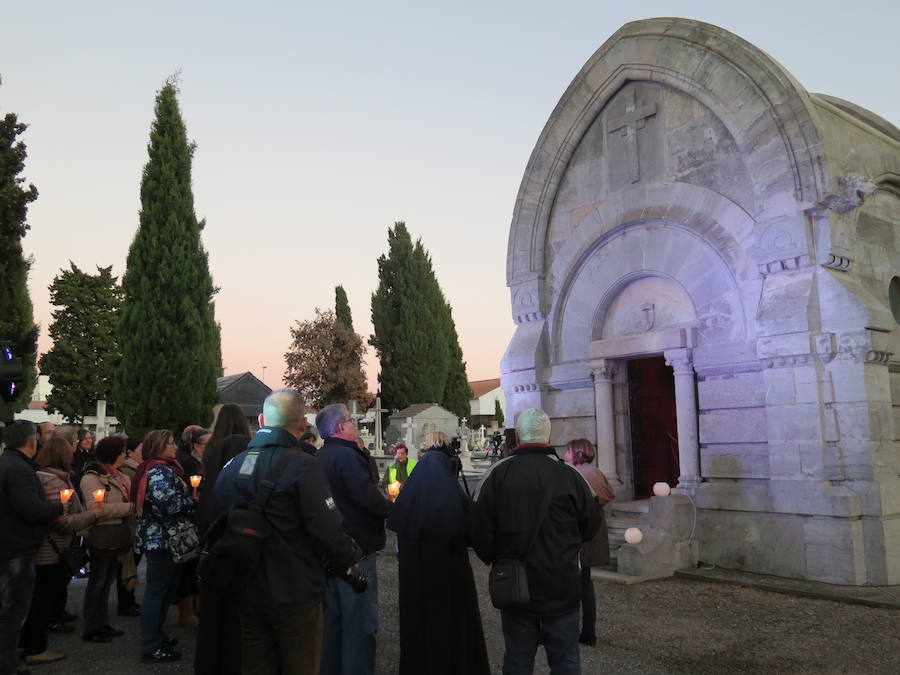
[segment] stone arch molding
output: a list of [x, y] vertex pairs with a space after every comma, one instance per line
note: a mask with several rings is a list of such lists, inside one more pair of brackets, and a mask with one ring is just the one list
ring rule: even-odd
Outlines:
[[[627, 81], [652, 81], [678, 89], [701, 102], [719, 118], [735, 140], [754, 184], [752, 203], [743, 206], [755, 222], [768, 221], [813, 205], [827, 195], [829, 183], [825, 154], [818, 133], [809, 94], [772, 58], [742, 39], [718, 27], [684, 19], [652, 19], [626, 24], [591, 57], [565, 92], [548, 121], [529, 160], [517, 199], [509, 237], [507, 277], [510, 286], [545, 275], [545, 250], [549, 218], [556, 193], [570, 159], [584, 133], [609, 100]], [[787, 198], [784, 190], [772, 189], [773, 183], [792, 186]]]
[[742, 341], [747, 338], [748, 315], [738, 282], [732, 270], [715, 247], [683, 224], [660, 220], [628, 222], [598, 240], [573, 269], [572, 274], [559, 296], [560, 300], [549, 317], [552, 326], [551, 357], [555, 364], [581, 362], [588, 358], [589, 345], [594, 340], [613, 336], [603, 334], [610, 308], [634, 282], [656, 278], [661, 281], [655, 291], [657, 299], [642, 293], [635, 298], [636, 306], [623, 307], [624, 311], [636, 312], [645, 309], [636, 305], [652, 304], [655, 317], [644, 326], [645, 330], [690, 326], [696, 327], [700, 344]]

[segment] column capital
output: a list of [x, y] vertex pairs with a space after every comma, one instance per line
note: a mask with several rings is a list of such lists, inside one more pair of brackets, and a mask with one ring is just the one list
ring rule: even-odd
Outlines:
[[671, 366], [676, 374], [694, 374], [692, 353], [690, 349], [684, 348], [680, 349], [666, 350], [664, 354], [666, 365]]
[[606, 359], [601, 359], [590, 362], [591, 374], [595, 382], [602, 381], [611, 381], [615, 374], [616, 370], [614, 366], [614, 362]]

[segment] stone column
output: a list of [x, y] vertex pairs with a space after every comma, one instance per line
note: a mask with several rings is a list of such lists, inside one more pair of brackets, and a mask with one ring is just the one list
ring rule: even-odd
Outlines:
[[677, 432], [678, 438], [680, 474], [678, 487], [673, 491], [684, 494], [694, 494], [700, 483], [700, 472], [698, 430], [698, 415], [695, 376], [690, 349], [665, 350], [666, 364], [674, 368]]
[[598, 466], [612, 484], [620, 484], [616, 464], [613, 385], [613, 362], [604, 359], [592, 363], [593, 367], [591, 371], [594, 381], [596, 433], [597, 443], [597, 456]]

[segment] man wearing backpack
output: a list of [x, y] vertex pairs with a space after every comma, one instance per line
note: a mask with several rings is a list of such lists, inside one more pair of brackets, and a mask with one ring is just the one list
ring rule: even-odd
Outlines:
[[323, 626], [323, 599], [326, 583], [322, 554], [337, 568], [345, 571], [355, 566], [361, 556], [360, 548], [343, 530], [343, 520], [329, 489], [328, 482], [317, 460], [298, 448], [298, 440], [306, 428], [304, 400], [295, 390], [283, 389], [269, 395], [264, 402], [260, 428], [244, 452], [232, 459], [222, 470], [216, 482], [216, 491], [220, 513], [246, 506], [254, 501], [261, 484], [270, 477], [270, 471], [277, 466], [273, 490], [263, 511], [274, 532], [264, 542], [259, 563], [249, 580], [239, 592], [243, 673], [295, 673], [318, 675], [321, 661]]

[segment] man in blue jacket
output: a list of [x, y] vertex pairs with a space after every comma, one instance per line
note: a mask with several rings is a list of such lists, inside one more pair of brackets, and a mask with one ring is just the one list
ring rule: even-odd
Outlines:
[[[238, 455], [223, 468], [216, 482], [217, 501], [222, 512], [251, 503], [270, 470], [286, 455], [289, 459], [277, 477], [264, 514], [277, 533], [266, 541], [259, 566], [239, 596], [242, 640], [242, 673], [294, 673], [300, 675], [318, 675], [322, 644], [325, 573], [321, 555], [325, 556], [338, 569], [347, 570], [360, 558], [360, 549], [341, 527], [342, 520], [319, 462], [299, 447], [298, 440], [306, 427], [304, 400], [296, 391], [284, 389], [271, 393], [263, 403], [262, 427], [251, 440], [246, 451]], [[350, 584], [340, 581], [348, 590]]]
[[363, 593], [355, 594], [348, 585], [333, 577], [328, 579], [325, 602], [325, 629], [321, 675], [372, 675], [375, 671], [375, 657], [378, 620], [376, 552], [385, 546], [385, 520], [390, 511], [391, 504], [378, 489], [369, 466], [368, 455], [358, 447], [356, 426], [346, 405], [335, 404], [324, 407], [316, 417], [316, 426], [325, 442], [316, 455], [326, 474], [337, 506], [344, 518], [344, 529], [361, 547], [363, 556], [359, 563], [368, 574], [368, 589]]
[[5, 450], [0, 456], [0, 675], [13, 675], [17, 670], [17, 650], [19, 632], [27, 616], [31, 601], [35, 577], [33, 559], [40, 545], [48, 533], [52, 522], [63, 515], [63, 504], [48, 502], [32, 461], [37, 449], [38, 434], [36, 426], [29, 421], [19, 420], [4, 429]]

